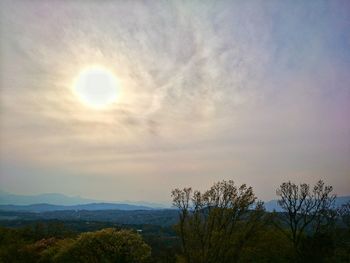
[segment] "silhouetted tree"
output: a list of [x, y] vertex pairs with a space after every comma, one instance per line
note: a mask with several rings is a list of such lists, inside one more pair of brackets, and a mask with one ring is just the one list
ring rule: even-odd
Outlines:
[[348, 202], [342, 205], [338, 210], [338, 214], [345, 225], [346, 225], [349, 231], [350, 227], [350, 201], [348, 201]]
[[249, 209], [255, 204], [256, 198], [251, 187], [248, 187], [244, 184], [239, 187], [235, 186], [234, 182], [231, 180], [216, 183], [208, 190], [203, 193], [199, 191], [194, 191], [190, 188], [176, 189], [172, 191], [173, 205], [179, 208], [179, 222], [177, 226], [177, 230], [182, 242], [183, 250], [183, 254], [182, 261], [191, 263], [238, 262], [240, 254], [246, 243], [254, 234], [257, 229], [263, 224], [264, 209], [262, 202], [257, 202], [254, 210]]
[[[287, 225], [289, 230], [287, 233], [292, 243], [297, 254], [300, 254], [300, 245], [303, 237], [305, 237], [306, 231], [307, 229], [310, 236], [320, 232], [322, 228], [331, 224], [335, 216], [334, 210], [332, 210], [336, 196], [332, 194], [333, 186], [326, 186], [322, 180], [319, 180], [311, 190], [309, 185], [304, 183], [299, 185], [289, 182], [282, 183], [276, 192], [279, 197], [278, 203], [284, 211], [282, 218]], [[285, 231], [285, 228], [279, 228], [284, 231]]]

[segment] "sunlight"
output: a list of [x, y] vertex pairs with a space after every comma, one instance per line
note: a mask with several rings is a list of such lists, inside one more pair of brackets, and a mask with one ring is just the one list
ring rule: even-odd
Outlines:
[[92, 108], [97, 109], [104, 109], [117, 101], [119, 93], [119, 88], [118, 81], [114, 74], [109, 70], [103, 67], [99, 66], [90, 66], [79, 73], [74, 82], [73, 88], [75, 93], [80, 100], [86, 105]]

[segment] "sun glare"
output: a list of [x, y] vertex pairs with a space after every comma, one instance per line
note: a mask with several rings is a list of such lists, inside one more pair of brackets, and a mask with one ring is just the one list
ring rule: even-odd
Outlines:
[[114, 75], [111, 71], [103, 67], [99, 66], [92, 66], [81, 71], [77, 77], [74, 83], [74, 91], [81, 101], [88, 106], [97, 109], [101, 109], [105, 108], [113, 103], [117, 101], [119, 90], [118, 81]]

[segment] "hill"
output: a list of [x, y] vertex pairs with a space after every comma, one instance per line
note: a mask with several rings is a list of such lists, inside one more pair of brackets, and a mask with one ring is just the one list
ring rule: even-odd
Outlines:
[[15, 211], [36, 212], [59, 211], [77, 211], [84, 210], [88, 211], [105, 210], [124, 210], [128, 211], [133, 210], [152, 210], [153, 208], [145, 206], [136, 205], [108, 203], [95, 203], [75, 205], [57, 205], [47, 204], [43, 204], [21, 205], [0, 205], [0, 210], [5, 211]]
[[[47, 193], [35, 195], [19, 195], [2, 191], [0, 189], [0, 205], [8, 205], [23, 206], [30, 205], [47, 204], [59, 206], [70, 206], [87, 204], [91, 205], [93, 203], [97, 208], [97, 204], [107, 204], [130, 205], [142, 207], [163, 208], [169, 208], [169, 206], [163, 204], [146, 202], [144, 201], [104, 201], [85, 198], [78, 196], [68, 196], [63, 194], [57, 193]], [[104, 209], [120, 209], [118, 208], [108, 208], [101, 208]], [[122, 210], [127, 210], [128, 208], [126, 205]], [[48, 210], [52, 210], [53, 207], [47, 207]], [[24, 211], [28, 209], [23, 207]], [[34, 207], [36, 209], [40, 209], [42, 208]], [[9, 207], [10, 210], [14, 209]], [[33, 208], [27, 208], [31, 210]]]
[[[282, 210], [280, 206], [278, 205], [277, 200], [273, 200], [266, 202], [265, 205], [266, 210], [272, 212], [274, 209], [277, 212], [281, 212]], [[339, 207], [344, 204], [350, 201], [350, 196], [340, 196], [336, 198], [335, 202], [335, 206], [338, 207]]]
[[63, 194], [57, 193], [49, 193], [34, 195], [20, 195], [9, 193], [0, 190], [0, 205], [9, 205], [7, 204], [16, 205], [24, 205], [41, 204], [43, 203], [55, 205], [73, 205], [93, 203], [98, 202], [97, 200], [89, 199], [78, 196], [67, 196]]

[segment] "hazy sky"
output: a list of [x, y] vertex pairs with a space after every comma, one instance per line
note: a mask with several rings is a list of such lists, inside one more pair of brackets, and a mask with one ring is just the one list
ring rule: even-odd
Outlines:
[[[257, 195], [264, 200], [275, 198], [275, 188], [285, 180], [313, 183], [320, 178], [333, 185], [340, 196], [350, 193], [350, 1], [342, 1], [73, 1], [1, 1], [0, 62], [1, 91], [0, 96], [0, 147], [1, 159], [0, 189], [23, 194], [54, 192], [107, 200], [144, 200], [170, 203], [170, 191], [175, 187], [191, 186], [204, 190], [217, 180], [230, 179], [253, 186]], [[82, 103], [73, 92], [73, 81], [82, 69], [95, 64], [103, 65], [116, 75], [120, 84], [120, 97], [118, 102], [103, 110], [93, 109]]]

